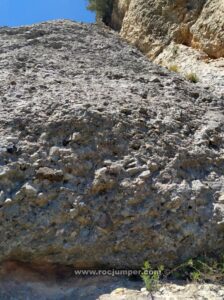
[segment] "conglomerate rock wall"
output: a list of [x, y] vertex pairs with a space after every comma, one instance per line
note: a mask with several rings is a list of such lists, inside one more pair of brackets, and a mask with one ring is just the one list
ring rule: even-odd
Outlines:
[[169, 266], [204, 252], [218, 252], [223, 250], [224, 216], [224, 134], [223, 100], [173, 73], [148, 61], [138, 50], [122, 41], [117, 34], [93, 25], [85, 25], [67, 21], [53, 21], [36, 25], [16, 28], [0, 28], [0, 242], [0, 261], [9, 260], [38, 263], [48, 262], [79, 267], [105, 266], [116, 267], [139, 267], [146, 258], [154, 264], [163, 264]]

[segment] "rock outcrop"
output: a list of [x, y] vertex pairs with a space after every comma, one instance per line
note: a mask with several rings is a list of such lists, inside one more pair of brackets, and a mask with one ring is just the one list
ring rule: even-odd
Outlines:
[[139, 47], [144, 53], [153, 58], [159, 54], [171, 41], [196, 48], [202, 50], [211, 57], [218, 58], [224, 56], [224, 4], [222, 0], [202, 0], [198, 1], [190, 0], [159, 0], [155, 1], [151, 0], [115, 0], [113, 13], [111, 19], [111, 26], [121, 30], [121, 35]]
[[130, 300], [134, 299], [135, 300], [166, 300], [173, 299], [171, 300], [188, 299], [195, 300], [199, 299], [208, 300], [222, 300], [224, 295], [224, 290], [223, 286], [219, 285], [205, 284], [192, 284], [192, 283], [184, 286], [180, 284], [181, 285], [175, 284], [165, 284], [157, 291], [153, 293], [148, 292], [143, 288], [141, 291], [134, 289], [118, 288], [114, 290], [109, 294], [105, 294], [99, 297], [99, 300], [124, 300], [122, 299]]
[[188, 82], [178, 75], [151, 63], [139, 51], [123, 42], [116, 34], [93, 25], [85, 25], [67, 21], [54, 21], [26, 27], [0, 29], [1, 46], [0, 51], [0, 205], [0, 260], [14, 260], [39, 264], [50, 263], [79, 267], [139, 267], [146, 258], [153, 263], [169, 266], [201, 253], [222, 251], [224, 246], [224, 179], [223, 175], [224, 159], [224, 129], [223, 101], [207, 91]]
[[224, 0], [202, 0], [198, 1], [192, 0], [124, 0], [115, 0], [113, 12], [111, 18], [111, 27], [120, 31], [121, 36], [136, 46], [151, 59], [157, 63], [169, 67], [175, 64], [178, 68], [179, 72], [183, 74], [193, 72], [197, 74], [201, 82], [208, 86], [212, 84], [219, 95], [224, 95]]

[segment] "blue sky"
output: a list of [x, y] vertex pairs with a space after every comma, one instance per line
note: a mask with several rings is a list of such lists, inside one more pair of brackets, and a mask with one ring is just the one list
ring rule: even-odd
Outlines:
[[71, 19], [77, 21], [90, 22], [94, 22], [94, 14], [86, 10], [87, 0], [0, 0], [0, 26], [13, 26], [26, 25], [48, 20], [57, 19]]

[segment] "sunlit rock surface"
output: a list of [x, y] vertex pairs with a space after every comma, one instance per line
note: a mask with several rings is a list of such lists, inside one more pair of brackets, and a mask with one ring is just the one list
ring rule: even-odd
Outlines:
[[140, 267], [147, 258], [151, 263], [169, 266], [205, 251], [219, 253], [224, 247], [224, 171], [223, 101], [200, 87], [189, 83], [179, 76], [151, 63], [137, 50], [119, 39], [118, 35], [93, 25], [85, 25], [67, 21], [55, 21], [27, 27], [0, 29], [0, 94], [0, 260], [14, 260], [32, 263], [53, 263], [87, 268], [103, 266], [121, 268]]
[[129, 42], [137, 46], [141, 51], [158, 64], [168, 67], [174, 65], [178, 67], [178, 71], [185, 76], [188, 73], [196, 73], [200, 82], [210, 89], [214, 91], [220, 96], [224, 97], [224, 0], [218, 0], [153, 0], [114, 0], [114, 7], [111, 17], [110, 26], [119, 31], [121, 36]]

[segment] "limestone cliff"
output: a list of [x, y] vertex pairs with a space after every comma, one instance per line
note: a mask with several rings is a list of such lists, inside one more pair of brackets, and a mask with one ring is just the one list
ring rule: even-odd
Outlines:
[[219, 58], [224, 56], [224, 2], [221, 0], [201, 0], [197, 1], [191, 0], [127, 0], [115, 0], [114, 9], [111, 22], [112, 27], [121, 28], [121, 35], [131, 42], [138, 46], [144, 53], [153, 58], [159, 54], [171, 41], [193, 47], [202, 50], [211, 57]]
[[155, 0], [115, 0], [113, 12], [111, 18], [111, 26], [115, 29], [120, 30], [120, 35], [128, 41], [135, 45], [151, 59], [158, 63], [169, 67], [172, 64], [178, 65], [180, 73], [193, 72], [198, 73], [202, 82], [216, 84], [216, 75], [219, 74], [217, 82], [219, 92], [221, 85], [222, 95], [224, 92], [224, 59], [224, 0], [218, 0]]

